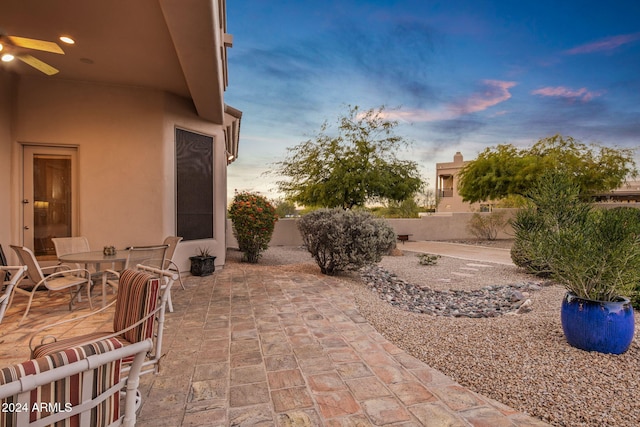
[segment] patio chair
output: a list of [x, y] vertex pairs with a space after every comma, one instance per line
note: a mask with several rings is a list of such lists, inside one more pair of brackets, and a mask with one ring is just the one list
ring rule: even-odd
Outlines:
[[[159, 270], [163, 270], [165, 265], [166, 255], [169, 246], [165, 244], [162, 245], [129, 247], [129, 254], [124, 266], [125, 269], [132, 268], [139, 264], [155, 268]], [[116, 278], [114, 278], [107, 280], [107, 284], [117, 289], [118, 285], [118, 281], [120, 273], [118, 271], [107, 269], [106, 272]], [[173, 307], [170, 293], [169, 292], [168, 299], [169, 312], [173, 312]], [[163, 283], [162, 288], [164, 289], [167, 283], [166, 276], [163, 276]]]
[[163, 269], [174, 271], [178, 272], [178, 279], [181, 286], [183, 290], [185, 289], [179, 269], [177, 265], [173, 260], [177, 246], [183, 238], [178, 236], [169, 236], [164, 239], [163, 244], [169, 245], [167, 251], [165, 255], [165, 262], [163, 266]]
[[[135, 246], [128, 248], [128, 255], [123, 267], [123, 270], [132, 269], [138, 264], [149, 266], [162, 270], [163, 268], [168, 245], [162, 244], [164, 245], [146, 246]], [[114, 288], [118, 287], [120, 272], [112, 269], [107, 269], [106, 271], [113, 277], [106, 282]]]
[[[0, 245], [0, 266], [6, 266], [8, 265], [6, 257], [2, 248], [2, 245]], [[11, 277], [11, 273], [7, 271], [4, 276], [0, 274], [0, 279], [3, 281], [9, 281]]]
[[[90, 246], [87, 238], [83, 236], [78, 236], [76, 237], [52, 238], [52, 242], [54, 246], [56, 252], [56, 256], [59, 257], [68, 254], [86, 252], [90, 252]], [[76, 264], [76, 268], [81, 268], [81, 266]]]
[[[3, 409], [0, 414], [0, 426], [26, 426], [73, 425], [83, 427], [106, 426], [135, 426], [139, 395], [138, 391], [140, 370], [146, 354], [152, 346], [151, 340], [146, 340], [125, 347], [115, 337], [75, 347], [64, 349], [50, 355], [0, 369], [0, 403]], [[133, 358], [127, 377], [121, 376], [122, 359]], [[121, 400], [121, 392], [124, 396]]]
[[4, 279], [8, 277], [10, 280], [3, 280], [3, 285], [4, 289], [0, 297], [0, 324], [2, 321], [5, 313], [8, 309], [12, 301], [15, 287], [21, 282], [25, 275], [27, 268], [26, 266], [5, 266], [0, 266], [0, 276]]
[[[162, 357], [162, 346], [166, 304], [171, 287], [176, 278], [176, 273], [145, 266], [137, 265], [138, 270], [128, 269], [121, 273], [119, 281], [119, 289], [116, 299], [104, 308], [74, 319], [70, 319], [46, 326], [38, 331], [31, 337], [29, 344], [32, 359], [51, 354], [65, 348], [76, 346], [101, 339], [105, 339], [114, 337], [124, 344], [128, 345], [148, 339], [152, 339], [153, 347], [148, 353], [142, 368], [142, 373], [159, 372], [159, 364]], [[78, 336], [60, 339], [46, 334], [46, 330], [65, 324], [73, 322], [81, 322], [90, 317], [103, 312], [115, 305], [112, 330], [95, 332]], [[163, 277], [168, 277], [168, 283], [161, 295], [159, 294]], [[125, 359], [125, 364], [131, 361]]]
[[[10, 245], [16, 253], [21, 263], [27, 267], [27, 275], [34, 285], [31, 291], [16, 287], [14, 288], [14, 292], [21, 293], [29, 296], [28, 303], [23, 316], [18, 325], [19, 327], [26, 318], [28, 314], [35, 294], [38, 289], [43, 286], [50, 291], [56, 291], [69, 289], [70, 295], [69, 309], [73, 311], [73, 305], [76, 298], [80, 301], [80, 292], [86, 287], [90, 308], [92, 308], [91, 297], [90, 293], [92, 284], [91, 275], [89, 271], [85, 269], [69, 269], [59, 270], [62, 266], [45, 267], [41, 268], [33, 252], [26, 247]], [[47, 275], [43, 272], [50, 269], [55, 269], [60, 271], [55, 271]]]
[[[52, 238], [51, 240], [54, 246], [58, 259], [63, 256], [69, 254], [75, 254], [89, 252], [91, 251], [89, 243], [87, 238], [83, 236], [75, 236], [73, 237]], [[98, 281], [102, 281], [102, 272], [96, 271], [96, 268], [92, 265], [90, 266], [86, 264], [83, 267], [88, 269], [91, 273], [94, 284]], [[64, 263], [60, 260], [59, 265], [71, 265], [76, 267], [74, 268], [82, 268], [83, 266], [78, 263]], [[115, 292], [115, 288], [112, 288]]]

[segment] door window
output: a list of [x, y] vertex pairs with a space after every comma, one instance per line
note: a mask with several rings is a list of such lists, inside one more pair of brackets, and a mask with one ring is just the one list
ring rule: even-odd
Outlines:
[[69, 237], [73, 235], [76, 221], [76, 208], [74, 198], [74, 179], [76, 150], [72, 148], [64, 148], [40, 146], [25, 146], [24, 151], [25, 155], [23, 204], [24, 208], [24, 245], [31, 248], [38, 257], [55, 256], [55, 249], [52, 243], [51, 239], [55, 237]]

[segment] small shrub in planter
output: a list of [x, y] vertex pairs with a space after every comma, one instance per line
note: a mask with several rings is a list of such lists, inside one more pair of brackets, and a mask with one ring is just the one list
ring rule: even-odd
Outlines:
[[395, 233], [385, 220], [375, 217], [366, 211], [347, 211], [338, 209], [321, 209], [304, 215], [298, 222], [298, 227], [306, 247], [318, 264], [323, 274], [333, 275], [340, 271], [355, 270], [365, 265], [379, 262], [384, 254], [388, 253], [395, 244], [396, 237]]
[[239, 250], [243, 253], [243, 261], [253, 263], [257, 263], [263, 251], [267, 249], [272, 236], [275, 224], [278, 218], [275, 212], [275, 208], [269, 203], [265, 197], [253, 193], [243, 192], [235, 195], [234, 199], [229, 209], [229, 216], [233, 225], [233, 233], [237, 240], [239, 246]]
[[551, 252], [550, 263], [553, 278], [565, 286], [567, 290], [582, 298], [599, 301], [615, 301], [621, 296], [631, 296], [640, 281], [640, 210], [633, 208], [615, 208], [611, 209], [594, 209], [590, 211], [585, 222], [566, 227], [548, 235], [548, 244]]
[[190, 273], [195, 276], [204, 276], [211, 275], [215, 270], [215, 261], [216, 257], [211, 255], [210, 254], [207, 248], [200, 248], [198, 255], [192, 256], [190, 258], [191, 264]]
[[579, 199], [579, 186], [573, 182], [571, 176], [556, 171], [537, 183], [530, 194], [531, 206], [517, 216], [514, 226], [516, 237], [512, 254], [514, 261], [539, 274], [543, 272], [565, 287], [567, 291], [561, 306], [561, 322], [568, 344], [583, 350], [619, 354], [627, 350], [632, 340], [634, 332], [634, 314], [628, 297], [633, 296], [640, 282], [640, 211], [634, 208], [597, 209]]
[[561, 321], [567, 341], [573, 346], [584, 350], [618, 354], [625, 352], [631, 344], [634, 333], [634, 312], [628, 297], [633, 294], [640, 281], [640, 242], [638, 210], [634, 208], [617, 208], [613, 209], [592, 209], [584, 223], [563, 229], [549, 235], [549, 243], [551, 252], [550, 265], [553, 278], [565, 286], [568, 292], [563, 301], [561, 312]]

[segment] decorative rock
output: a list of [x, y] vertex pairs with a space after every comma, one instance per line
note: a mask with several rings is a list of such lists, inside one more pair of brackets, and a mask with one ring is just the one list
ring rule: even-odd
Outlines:
[[412, 284], [377, 266], [369, 266], [360, 270], [360, 274], [364, 282], [370, 287], [377, 291], [381, 299], [385, 300], [392, 305], [407, 311], [447, 317], [468, 317], [473, 318], [494, 317], [506, 314], [522, 314], [532, 311], [532, 302], [529, 298], [530, 292], [542, 289], [538, 284], [527, 282], [510, 285], [490, 285], [475, 291], [449, 290], [433, 290], [424, 284], [418, 285]]
[[528, 312], [532, 311], [533, 307], [532, 309], [533, 302], [529, 299], [527, 299], [518, 309], [516, 313], [519, 314], [527, 313]]

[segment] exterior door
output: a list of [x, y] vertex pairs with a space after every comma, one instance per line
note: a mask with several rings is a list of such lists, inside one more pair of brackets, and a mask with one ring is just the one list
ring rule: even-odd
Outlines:
[[44, 259], [55, 257], [55, 249], [52, 243], [51, 239], [55, 237], [72, 237], [77, 227], [77, 168], [77, 150], [71, 147], [30, 146], [24, 145], [23, 208], [23, 237], [24, 246], [31, 248], [37, 257]]

